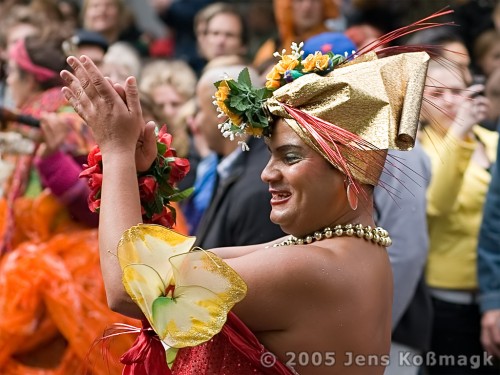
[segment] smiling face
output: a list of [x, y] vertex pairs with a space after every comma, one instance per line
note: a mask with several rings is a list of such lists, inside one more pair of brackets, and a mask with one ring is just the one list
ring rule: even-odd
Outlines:
[[298, 236], [303, 236], [330, 225], [350, 211], [344, 186], [344, 176], [327, 162], [323, 157], [304, 143], [301, 139], [283, 120], [279, 120], [274, 126], [272, 135], [268, 141], [271, 157], [261, 176], [262, 180], [269, 185], [269, 189], [272, 195], [271, 204], [272, 208], [270, 219], [281, 227], [285, 232]]

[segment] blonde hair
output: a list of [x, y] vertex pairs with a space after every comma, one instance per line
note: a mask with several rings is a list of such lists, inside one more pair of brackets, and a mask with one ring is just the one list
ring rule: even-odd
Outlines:
[[156, 88], [165, 85], [171, 86], [183, 99], [184, 102], [175, 118], [168, 119], [168, 128], [173, 137], [173, 147], [176, 149], [178, 156], [185, 157], [188, 155], [190, 142], [187, 130], [187, 120], [194, 115], [195, 111], [194, 98], [196, 87], [196, 76], [194, 72], [186, 62], [182, 60], [153, 60], [144, 65], [139, 83], [140, 90], [151, 95], [152, 91]]
[[115, 42], [110, 46], [103, 59], [103, 64], [108, 64], [112, 66], [121, 66], [127, 68], [127, 76], [139, 77], [141, 70], [141, 66], [142, 64], [140, 56], [133, 46], [126, 42]]
[[140, 82], [140, 89], [145, 92], [151, 93], [154, 88], [164, 85], [172, 86], [186, 101], [194, 97], [196, 86], [196, 75], [190, 66], [184, 60], [156, 60], [148, 63], [143, 67]]

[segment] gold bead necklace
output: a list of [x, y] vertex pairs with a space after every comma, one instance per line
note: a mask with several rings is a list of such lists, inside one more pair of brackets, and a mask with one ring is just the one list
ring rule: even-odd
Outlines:
[[333, 228], [327, 227], [320, 231], [315, 232], [302, 238], [298, 238], [294, 236], [290, 236], [285, 240], [279, 243], [273, 244], [273, 247], [284, 246], [309, 244], [315, 241], [336, 237], [346, 236], [362, 238], [366, 240], [371, 241], [382, 246], [388, 247], [393, 243], [389, 236], [388, 231], [380, 227], [373, 228], [370, 226], [364, 226], [361, 224], [347, 224], [345, 225], [338, 225]]

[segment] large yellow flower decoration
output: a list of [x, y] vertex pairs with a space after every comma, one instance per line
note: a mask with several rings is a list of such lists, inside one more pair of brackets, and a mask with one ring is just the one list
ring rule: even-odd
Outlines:
[[195, 251], [191, 250], [196, 237], [187, 237], [161, 226], [141, 224], [133, 227], [125, 232], [118, 247], [118, 256], [123, 273], [123, 283], [126, 290], [133, 300], [138, 305], [161, 340], [170, 347], [179, 348], [198, 345], [208, 340], [220, 331], [225, 322], [228, 313], [235, 304], [244, 298], [247, 289], [246, 285], [236, 272], [215, 254], [201, 250]]

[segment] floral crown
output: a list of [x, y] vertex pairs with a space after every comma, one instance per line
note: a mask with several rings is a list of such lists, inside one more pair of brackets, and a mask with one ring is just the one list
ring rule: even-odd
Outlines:
[[265, 103], [272, 95], [273, 91], [294, 80], [306, 74], [314, 73], [323, 76], [331, 72], [337, 66], [347, 60], [345, 56], [332, 53], [323, 54], [319, 51], [304, 58], [303, 41], [298, 45], [294, 42], [291, 47], [291, 54], [287, 54], [284, 48], [281, 54], [275, 51], [274, 56], [282, 58], [266, 77], [267, 81], [265, 87], [257, 88], [252, 85], [249, 72], [246, 68], [240, 73], [236, 81], [230, 78], [219, 81], [215, 83], [217, 90], [214, 97], [219, 117], [227, 116], [227, 120], [218, 126], [222, 134], [232, 140], [237, 136], [251, 135], [256, 136], [269, 136], [271, 120], [270, 115], [266, 108]]

